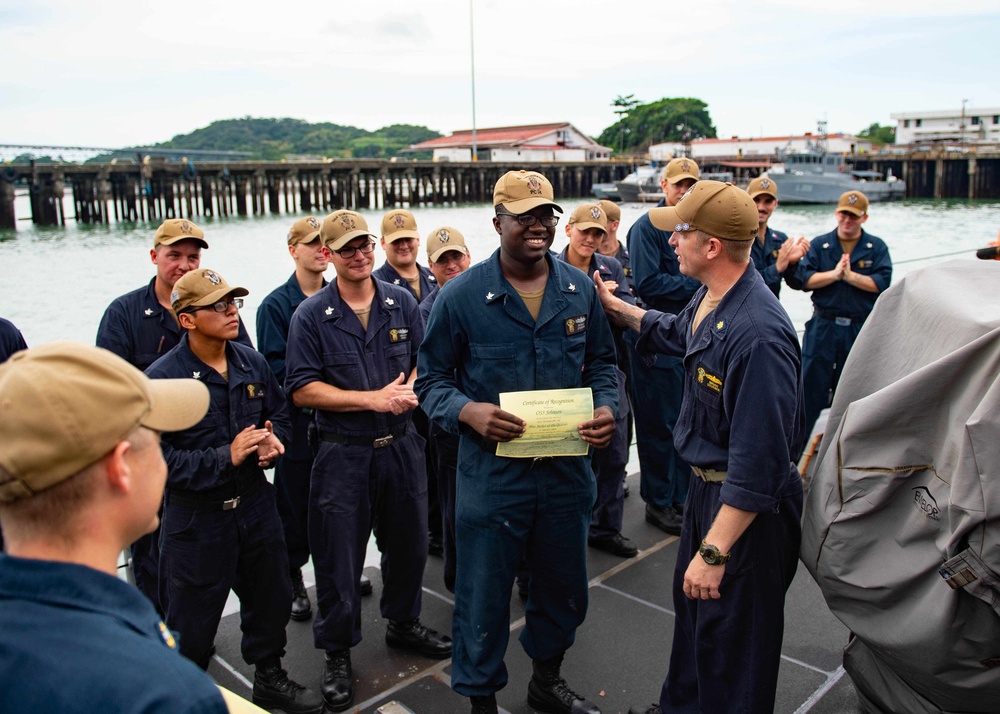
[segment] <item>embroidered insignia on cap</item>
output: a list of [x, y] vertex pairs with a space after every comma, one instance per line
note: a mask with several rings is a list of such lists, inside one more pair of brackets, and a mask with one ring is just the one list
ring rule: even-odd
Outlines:
[[179, 230], [184, 233], [188, 233], [192, 232], [192, 225], [187, 221], [182, 221], [179, 225]]
[[492, 300], [494, 298], [494, 294], [492, 292], [488, 292], [486, 295], [486, 299], [488, 300]]
[[172, 634], [162, 621], [158, 623], [160, 635], [166, 645], [171, 649], [176, 649], [176, 641]]
[[568, 287], [569, 290], [574, 291], [577, 289], [573, 283], [569, 283], [567, 287]]
[[393, 299], [388, 297], [385, 299], [385, 303], [390, 306], [395, 304]]
[[593, 219], [599, 219], [600, 215], [600, 208], [596, 206], [595, 206], [590, 209], [590, 213]]
[[357, 227], [353, 218], [353, 217], [347, 214], [342, 214], [340, 219], [341, 225], [345, 228], [353, 230]]
[[690, 224], [686, 223], [679, 223], [675, 225], [675, 232], [684, 232], [690, 230]]
[[171, 303], [172, 303], [176, 302], [179, 298], [179, 292], [177, 289], [173, 289], [171, 293]]
[[334, 312], [334, 308], [332, 306], [328, 306], [325, 310], [325, 314], [329, 316], [330, 315]]
[[848, 197], [848, 203], [852, 205], [856, 203], [857, 201], [857, 196], [853, 194]]
[[760, 184], [761, 188], [766, 189], [770, 188], [770, 183], [768, 179], [763, 179]]
[[[149, 316], [153, 314], [153, 310], [148, 308], [145, 311], [144, 309], [144, 314], [147, 316]], [[172, 293], [172, 297], [173, 299], [173, 295]]]
[[526, 180], [529, 190], [532, 195], [541, 194], [542, 192], [541, 185], [537, 178], [533, 176], [529, 176]]
[[393, 218], [393, 223], [396, 228], [399, 229], [403, 228], [405, 221], [403, 214], [396, 214]]
[[203, 273], [203, 277], [204, 277], [214, 284], [217, 285], [221, 284], [221, 278], [214, 272], [209, 270]]
[[690, 168], [689, 162], [685, 161], [682, 161], [681, 166], [681, 170], [686, 172], [689, 171], [689, 166]]
[[306, 219], [308, 224], [309, 225], [314, 228], [320, 228], [320, 223], [318, 219], [314, 217], [310, 217]]
[[194, 371], [192, 374], [192, 378], [196, 379], [200, 379], [200, 371]]
[[442, 229], [438, 231], [437, 236], [440, 242], [447, 243], [450, 239], [450, 232], [446, 229]]

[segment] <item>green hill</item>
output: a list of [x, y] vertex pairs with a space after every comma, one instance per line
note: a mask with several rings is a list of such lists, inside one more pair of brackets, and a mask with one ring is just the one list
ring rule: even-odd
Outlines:
[[388, 158], [413, 144], [441, 135], [423, 126], [395, 124], [372, 132], [352, 126], [343, 126], [327, 122], [313, 123], [291, 118], [248, 118], [221, 120], [187, 134], [178, 135], [167, 141], [156, 145], [157, 148], [233, 151], [245, 151], [262, 160], [278, 160], [292, 156], [356, 158]]

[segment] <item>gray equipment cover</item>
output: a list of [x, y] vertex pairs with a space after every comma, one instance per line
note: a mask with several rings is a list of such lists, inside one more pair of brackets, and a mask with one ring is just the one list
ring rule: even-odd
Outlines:
[[880, 296], [845, 365], [806, 497], [801, 558], [823, 591], [830, 609], [855, 635], [845, 651], [844, 662], [867, 712], [1000, 712], [1000, 405], [1000, 262], [953, 261], [912, 273]]

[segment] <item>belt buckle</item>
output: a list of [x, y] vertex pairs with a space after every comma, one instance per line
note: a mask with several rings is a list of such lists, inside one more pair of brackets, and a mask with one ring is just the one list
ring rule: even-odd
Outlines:
[[222, 503], [222, 510], [225, 511], [232, 510], [236, 509], [240, 502], [241, 498], [238, 496], [234, 498], [227, 500]]
[[377, 449], [385, 447], [390, 445], [393, 441], [393, 437], [390, 433], [389, 435], [383, 437], [377, 438], [372, 442], [372, 447]]
[[836, 326], [850, 326], [852, 321], [851, 318], [843, 317], [836, 317], [834, 320]]

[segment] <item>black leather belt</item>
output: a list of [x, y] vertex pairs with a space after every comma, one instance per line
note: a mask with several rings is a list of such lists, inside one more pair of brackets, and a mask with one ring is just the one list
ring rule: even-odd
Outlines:
[[386, 447], [392, 443], [394, 439], [402, 436], [406, 433], [407, 425], [404, 425], [391, 430], [387, 434], [381, 435], [347, 435], [321, 430], [318, 432], [320, 440], [332, 443], [356, 446], [365, 446], [377, 449]]
[[848, 326], [852, 324], [856, 324], [863, 323], [867, 318], [867, 316], [861, 315], [854, 315], [840, 316], [823, 313], [816, 309], [815, 314], [824, 319], [832, 321], [839, 326]]
[[263, 475], [259, 473], [251, 473], [247, 475], [238, 474], [235, 483], [228, 484], [203, 491], [168, 489], [165, 501], [167, 505], [176, 505], [202, 512], [222, 511], [233, 510], [237, 508], [242, 498], [256, 491], [264, 481]]

